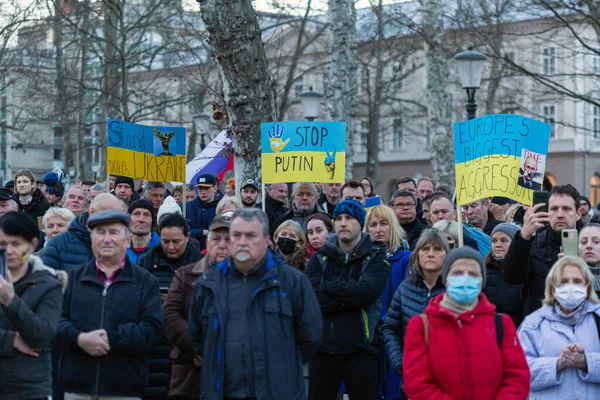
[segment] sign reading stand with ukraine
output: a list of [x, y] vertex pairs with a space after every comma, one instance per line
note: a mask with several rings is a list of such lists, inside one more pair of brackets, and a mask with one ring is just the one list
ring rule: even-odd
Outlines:
[[291, 121], [289, 122], [261, 123], [262, 179], [265, 184], [304, 181], [334, 183], [345, 182], [346, 137], [346, 123], [340, 122]]
[[545, 168], [551, 129], [551, 125], [519, 115], [498, 114], [482, 116], [476, 119], [453, 123], [456, 179], [456, 199], [459, 206], [490, 196], [501, 196], [510, 198], [523, 204], [532, 205], [533, 190], [541, 190]]
[[185, 182], [186, 164], [186, 129], [182, 127], [146, 126], [113, 119], [109, 119], [107, 125], [107, 166], [108, 174], [130, 177], [136, 179], [163, 182]]

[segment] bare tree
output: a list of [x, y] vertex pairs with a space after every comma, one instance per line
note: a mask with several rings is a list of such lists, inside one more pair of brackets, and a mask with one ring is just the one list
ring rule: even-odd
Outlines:
[[260, 155], [261, 141], [260, 122], [275, 121], [277, 114], [275, 97], [267, 60], [262, 41], [256, 13], [250, 0], [239, 0], [233, 5], [223, 0], [199, 0], [201, 15], [206, 27], [213, 52], [223, 83], [224, 98], [228, 116], [234, 135], [235, 163], [235, 175], [237, 184], [248, 178], [256, 179], [261, 176], [261, 164]]

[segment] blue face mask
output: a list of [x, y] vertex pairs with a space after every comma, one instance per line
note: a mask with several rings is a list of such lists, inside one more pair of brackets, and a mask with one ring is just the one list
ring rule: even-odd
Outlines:
[[475, 277], [468, 275], [462, 275], [458, 276], [452, 276], [447, 278], [448, 285], [447, 292], [456, 302], [463, 304], [468, 304], [473, 302], [477, 298], [481, 291], [480, 287], [482, 279], [479, 277]]

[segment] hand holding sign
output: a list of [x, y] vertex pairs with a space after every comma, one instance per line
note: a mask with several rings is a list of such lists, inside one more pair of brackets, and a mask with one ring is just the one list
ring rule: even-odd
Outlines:
[[335, 158], [337, 150], [336, 146], [331, 154], [327, 149], [327, 147], [325, 150], [326, 156], [324, 161], [326, 170], [327, 170], [328, 174], [328, 179], [333, 179], [335, 174]]
[[291, 138], [288, 138], [284, 143], [282, 139], [284, 132], [284, 128], [282, 125], [276, 124], [268, 133], [270, 144], [271, 149], [276, 153], [281, 151], [287, 145]]

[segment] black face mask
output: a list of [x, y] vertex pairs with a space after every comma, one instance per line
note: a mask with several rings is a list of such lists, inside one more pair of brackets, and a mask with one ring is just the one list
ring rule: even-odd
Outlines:
[[288, 255], [292, 254], [296, 248], [297, 240], [296, 240], [289, 238], [279, 237], [277, 241], [277, 246], [279, 250], [282, 254], [287, 256]]

